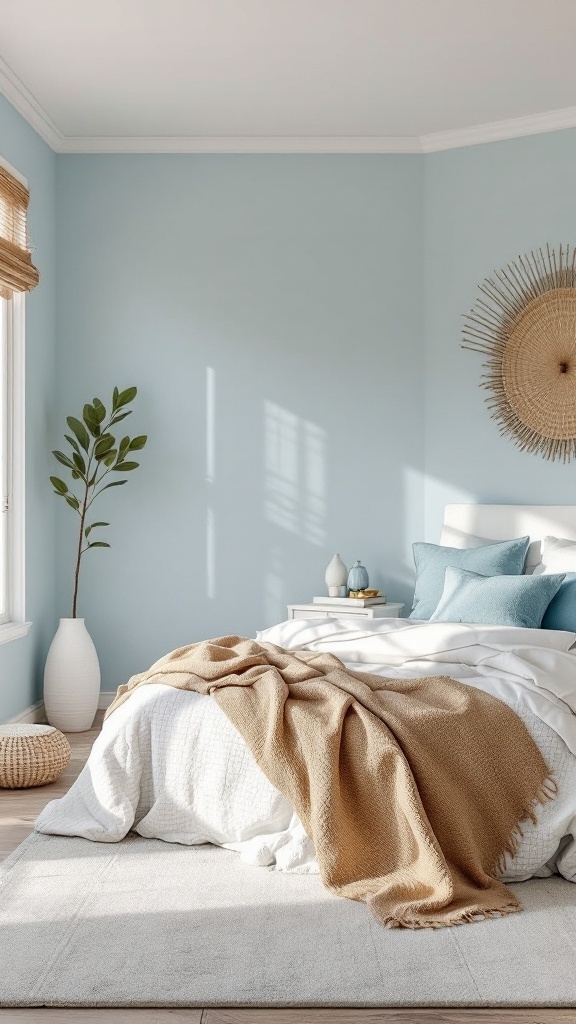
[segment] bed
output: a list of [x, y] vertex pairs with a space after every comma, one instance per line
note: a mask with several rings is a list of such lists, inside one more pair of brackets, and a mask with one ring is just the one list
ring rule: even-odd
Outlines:
[[[238, 851], [244, 861], [280, 871], [318, 873], [314, 847], [289, 801], [274, 787], [260, 769], [237, 732], [212, 698], [154, 683], [139, 689], [109, 717], [79, 778], [63, 798], [49, 803], [36, 822], [37, 832], [80, 836], [96, 842], [118, 843], [131, 830], [149, 838], [191, 845], [210, 843]], [[500, 877], [509, 882], [558, 873], [576, 882], [576, 654], [576, 614], [574, 631], [399, 619], [370, 620], [361, 626], [349, 619], [287, 621], [260, 632], [257, 639], [289, 650], [332, 651], [351, 670], [398, 678], [445, 675], [493, 695], [513, 709], [524, 722], [552, 771], [558, 787], [557, 797], [540, 808], [537, 825], [528, 823], [514, 857], [506, 853]], [[446, 507], [441, 545], [464, 550], [529, 534], [530, 542], [525, 573], [538, 572], [544, 538], [550, 536], [576, 542], [576, 507], [569, 506], [450, 505]]]

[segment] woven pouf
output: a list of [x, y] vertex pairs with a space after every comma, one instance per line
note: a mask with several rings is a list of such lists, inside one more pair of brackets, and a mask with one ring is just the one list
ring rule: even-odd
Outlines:
[[49, 725], [21, 724], [0, 725], [0, 788], [23, 788], [44, 785], [55, 781], [68, 765], [71, 757], [71, 748], [67, 739], [60, 731]]

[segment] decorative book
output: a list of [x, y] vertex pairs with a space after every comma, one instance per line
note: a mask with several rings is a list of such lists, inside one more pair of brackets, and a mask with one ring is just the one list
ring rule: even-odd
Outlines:
[[314, 604], [345, 606], [364, 607], [375, 605], [381, 605], [386, 604], [386, 595], [378, 595], [380, 596], [369, 598], [330, 597], [328, 596], [314, 596], [312, 600]]

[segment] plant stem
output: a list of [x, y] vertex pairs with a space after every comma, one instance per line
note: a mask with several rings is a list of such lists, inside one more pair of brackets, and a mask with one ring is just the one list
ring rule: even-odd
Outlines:
[[74, 579], [74, 587], [72, 611], [72, 618], [76, 618], [78, 589], [79, 583], [79, 577], [80, 565], [82, 554], [82, 546], [84, 526], [87, 508], [88, 484], [86, 481], [85, 488], [85, 492], [80, 520], [79, 538]]
[[95, 457], [95, 450], [98, 440], [103, 434], [107, 433], [114, 418], [115, 410], [111, 411], [108, 421], [100, 427], [98, 434], [93, 440], [87, 453], [87, 464], [85, 473], [83, 477], [85, 489], [80, 516], [80, 527], [74, 578], [74, 587], [72, 609], [72, 617], [76, 619], [80, 564], [83, 553], [90, 547], [89, 543], [84, 549], [82, 546], [84, 538], [84, 526], [87, 513], [93, 501], [101, 491], [97, 490], [104, 477], [112, 470], [112, 466], [105, 468], [103, 473], [98, 477], [99, 466], [96, 467], [92, 486], [90, 486], [92, 464]]
[[[92, 497], [88, 501], [90, 489], [89, 483], [94, 453], [98, 438], [95, 438], [92, 442], [88, 456], [85, 478], [85, 490], [80, 517], [80, 522], [79, 537], [75, 570], [74, 579], [74, 587], [72, 611], [72, 617], [76, 618], [80, 565], [82, 555], [86, 549], [82, 548], [84, 529], [84, 525], [87, 512], [95, 495], [95, 490], [100, 481], [96, 480], [92, 488]], [[113, 413], [111, 413], [109, 420], [101, 430], [101, 434], [106, 432], [109, 428]]]

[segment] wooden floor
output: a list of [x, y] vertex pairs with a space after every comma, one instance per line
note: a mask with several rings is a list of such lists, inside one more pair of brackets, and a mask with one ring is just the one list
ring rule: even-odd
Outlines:
[[[576, 1024], [576, 1010], [526, 1009], [521, 1010], [439, 1009], [257, 1009], [69, 1009], [31, 1008], [27, 1009], [0, 1009], [0, 1024], [500, 1024]], [[27, 790], [0, 790], [0, 861], [16, 848], [33, 829], [35, 819], [47, 802], [64, 794], [77, 776], [86, 760], [102, 721], [103, 713], [99, 712], [95, 725], [89, 732], [69, 735], [72, 751], [72, 760], [66, 771], [57, 782], [51, 785]], [[0, 947], [0, 974], [3, 954]]]
[[33, 831], [35, 819], [50, 800], [56, 799], [65, 794], [79, 774], [87, 759], [94, 741], [100, 729], [104, 712], [99, 711], [93, 728], [87, 732], [72, 734], [68, 736], [72, 749], [71, 761], [64, 773], [54, 784], [22, 790], [0, 790], [0, 863]]

